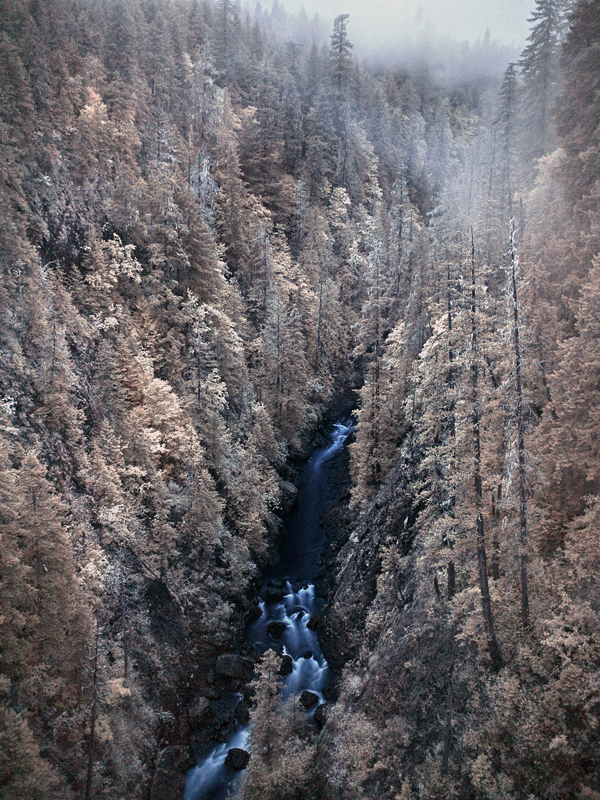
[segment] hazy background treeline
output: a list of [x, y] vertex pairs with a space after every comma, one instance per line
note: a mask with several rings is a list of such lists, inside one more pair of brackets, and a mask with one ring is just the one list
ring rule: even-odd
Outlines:
[[[598, 249], [598, 2], [577, 4], [570, 33], [567, 3], [538, 0], [529, 45], [501, 77], [490, 70], [437, 71], [425, 58], [390, 69], [360, 67], [352, 57], [348, 18], [337, 17], [329, 39], [305, 16], [293, 21], [279, 6], [249, 14], [228, 1], [12, 0], [1, 5], [1, 320], [0, 371], [1, 469], [0, 785], [6, 798], [147, 797], [159, 752], [194, 734], [198, 699], [215, 697], [215, 658], [239, 644], [261, 566], [277, 544], [289, 459], [307, 453], [310, 434], [350, 387], [359, 386], [358, 432], [352, 451], [353, 494], [344, 520], [351, 537], [338, 556], [340, 574], [321, 625], [332, 663], [347, 670], [324, 732], [304, 744], [318, 755], [309, 765], [292, 726], [283, 728], [265, 771], [255, 758], [244, 796], [400, 797], [595, 797], [598, 690], [596, 444]], [[478, 46], [489, 64], [501, 59], [503, 49], [488, 39]], [[263, 703], [263, 718], [282, 709]]]

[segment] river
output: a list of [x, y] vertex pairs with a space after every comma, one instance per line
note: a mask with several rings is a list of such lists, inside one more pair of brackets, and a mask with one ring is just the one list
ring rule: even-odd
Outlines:
[[[322, 607], [323, 601], [315, 596], [313, 580], [319, 568], [321, 550], [324, 542], [324, 532], [319, 521], [331, 504], [327, 487], [327, 463], [343, 448], [347, 438], [353, 430], [353, 423], [349, 421], [334, 425], [329, 446], [315, 450], [303, 468], [298, 481], [298, 500], [294, 509], [287, 517], [278, 561], [265, 570], [265, 580], [259, 596], [261, 615], [248, 629], [247, 639], [259, 653], [271, 646], [291, 658], [291, 671], [283, 681], [283, 691], [298, 696], [306, 689], [318, 696], [318, 704], [305, 711], [311, 717], [317, 706], [324, 701], [322, 691], [327, 672], [327, 665], [315, 631], [309, 627], [310, 617]], [[243, 771], [235, 771], [226, 765], [227, 754], [231, 748], [245, 749], [250, 727], [239, 725], [226, 741], [218, 745], [187, 774], [183, 800], [224, 800], [243, 779]]]

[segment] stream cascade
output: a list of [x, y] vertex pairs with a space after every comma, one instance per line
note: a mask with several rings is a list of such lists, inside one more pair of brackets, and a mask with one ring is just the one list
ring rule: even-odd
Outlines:
[[[320, 520], [330, 504], [327, 488], [327, 462], [339, 452], [354, 429], [354, 422], [349, 420], [335, 424], [331, 433], [331, 444], [314, 451], [302, 470], [298, 483], [298, 501], [285, 521], [285, 531], [278, 560], [264, 571], [265, 580], [259, 594], [260, 616], [248, 627], [247, 640], [258, 654], [272, 648], [291, 658], [291, 670], [284, 680], [282, 690], [287, 695], [299, 696], [307, 690], [319, 698], [305, 713], [312, 718], [317, 707], [324, 702], [322, 691], [326, 679], [328, 666], [321, 649], [316, 632], [309, 624], [312, 616], [322, 607], [324, 601], [315, 595], [314, 578], [319, 568], [320, 555], [325, 535]], [[232, 769], [226, 762], [230, 750], [245, 750], [251, 725], [238, 725], [225, 742], [218, 744], [187, 773], [183, 800], [225, 800], [243, 781], [243, 770]]]

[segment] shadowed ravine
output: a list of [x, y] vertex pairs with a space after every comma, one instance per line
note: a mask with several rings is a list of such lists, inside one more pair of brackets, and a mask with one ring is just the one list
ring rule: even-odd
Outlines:
[[[284, 692], [299, 696], [305, 689], [315, 692], [323, 703], [322, 689], [326, 678], [327, 666], [316, 633], [308, 627], [309, 619], [321, 606], [323, 601], [315, 596], [313, 581], [318, 569], [325, 534], [319, 522], [331, 503], [326, 487], [327, 462], [342, 449], [353, 428], [352, 422], [336, 423], [331, 433], [332, 445], [316, 450], [305, 464], [298, 482], [298, 502], [285, 521], [285, 533], [280, 550], [279, 560], [265, 571], [266, 581], [260, 592], [261, 617], [248, 628], [248, 640], [259, 653], [273, 646], [292, 659], [292, 670], [283, 683]], [[230, 748], [245, 748], [249, 727], [239, 725], [226, 741], [213, 749], [186, 777], [184, 800], [224, 800], [237, 782], [241, 782], [243, 774], [227, 767], [225, 761]], [[273, 622], [283, 623], [285, 627], [281, 635], [273, 636]], [[308, 716], [314, 715], [314, 707], [306, 712]]]

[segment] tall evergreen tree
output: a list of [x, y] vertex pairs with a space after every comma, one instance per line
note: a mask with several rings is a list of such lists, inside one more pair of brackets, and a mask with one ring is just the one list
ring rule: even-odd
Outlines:
[[523, 80], [521, 95], [523, 110], [522, 154], [526, 165], [532, 166], [533, 162], [556, 147], [556, 137], [551, 112], [556, 97], [560, 89], [560, 56], [567, 25], [567, 12], [572, 4], [571, 0], [536, 0], [536, 8], [529, 21], [532, 27], [528, 42], [518, 62]]
[[347, 29], [349, 14], [341, 14], [335, 18], [331, 37], [330, 56], [330, 65], [333, 82], [337, 89], [338, 99], [341, 99], [343, 92], [346, 88], [350, 69], [352, 64], [351, 51], [353, 47], [348, 38]]
[[500, 90], [500, 107], [497, 122], [500, 134], [501, 156], [500, 168], [502, 193], [499, 206], [499, 220], [504, 230], [503, 220], [511, 218], [513, 212], [513, 201], [516, 182], [515, 157], [516, 139], [518, 127], [518, 82], [515, 64], [510, 64], [506, 70]]
[[598, 154], [600, 150], [600, 103], [598, 93], [598, 75], [600, 71], [600, 0], [580, 0], [573, 11], [571, 28], [566, 38], [563, 54], [564, 87], [557, 104], [557, 120], [560, 143], [567, 156], [561, 170], [567, 199], [582, 214], [589, 210], [598, 211]]

